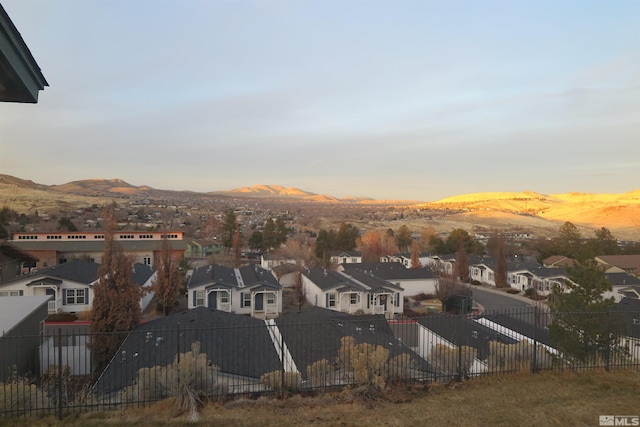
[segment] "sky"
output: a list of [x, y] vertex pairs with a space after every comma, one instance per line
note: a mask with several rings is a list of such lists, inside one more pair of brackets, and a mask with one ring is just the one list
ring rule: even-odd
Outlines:
[[48, 83], [37, 104], [0, 103], [0, 173], [50, 185], [91, 178], [119, 178], [129, 183], [168, 190], [219, 191], [261, 184], [279, 185], [337, 197], [355, 196], [379, 199], [431, 201], [467, 193], [495, 191], [622, 193], [640, 188], [640, 1], [516, 0], [507, 1], [241, 0], [2, 0], [2, 4], [29, 47]]

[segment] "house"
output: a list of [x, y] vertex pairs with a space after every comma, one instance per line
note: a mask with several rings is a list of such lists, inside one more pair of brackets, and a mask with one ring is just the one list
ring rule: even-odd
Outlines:
[[[490, 351], [490, 341], [496, 341], [503, 344], [513, 344], [519, 341], [493, 330], [466, 317], [444, 314], [421, 317], [417, 322], [419, 328], [418, 335], [419, 343], [418, 354], [427, 360], [433, 360], [432, 352], [440, 345], [452, 349], [457, 349], [461, 346], [469, 347], [475, 350], [475, 358], [469, 361], [468, 374], [475, 375], [485, 372], [487, 368], [487, 361]], [[442, 366], [433, 366], [441, 374], [451, 374], [457, 372], [457, 357], [452, 357], [451, 360], [440, 360]]]
[[[497, 260], [493, 257], [485, 257], [480, 262], [470, 263], [470, 279], [485, 284], [496, 287], [495, 274], [497, 266]], [[540, 267], [540, 266], [537, 262], [514, 260], [512, 259], [507, 261], [506, 267], [507, 273], [511, 271], [520, 271]]]
[[21, 276], [24, 267], [27, 273], [33, 265], [34, 268], [38, 258], [24, 251], [12, 244], [4, 240], [0, 240], [0, 285], [8, 281], [14, 280]]
[[[262, 375], [281, 369], [282, 365], [280, 357], [266, 322], [252, 317], [234, 314], [202, 307], [198, 307], [187, 311], [156, 319], [136, 326], [128, 335], [92, 389], [95, 394], [111, 396], [129, 386], [144, 388], [137, 376], [140, 369], [169, 366], [179, 354], [189, 353], [194, 345], [199, 346], [199, 352], [206, 357], [207, 365], [218, 368], [212, 383], [225, 384], [226, 388], [225, 392], [234, 393], [263, 391], [264, 387], [260, 380]], [[219, 393], [220, 390], [212, 388], [211, 395]], [[199, 377], [206, 375], [200, 372]]]
[[[48, 313], [77, 313], [90, 311], [93, 299], [93, 287], [98, 281], [98, 271], [101, 265], [83, 260], [74, 260], [67, 263], [46, 268], [38, 271], [28, 276], [22, 276], [16, 280], [0, 285], [0, 297], [7, 296], [40, 296], [49, 295], [53, 297], [48, 304]], [[132, 269], [132, 285], [147, 287], [151, 285], [155, 273], [150, 267], [143, 264], [133, 264]], [[149, 295], [142, 297], [141, 308], [150, 301]]]
[[622, 317], [624, 324], [624, 332], [621, 341], [622, 346], [628, 349], [630, 357], [635, 361], [640, 361], [640, 299], [629, 298], [625, 297], [616, 304], [615, 311]]
[[629, 274], [625, 272], [615, 272], [611, 273], [605, 273], [605, 278], [612, 284], [612, 291], [603, 293], [603, 297], [613, 297], [616, 302], [618, 302], [624, 297], [635, 299], [640, 299], [640, 278]]
[[286, 264], [291, 264], [295, 266], [298, 262], [294, 259], [285, 258], [272, 254], [262, 254], [260, 257], [260, 265], [263, 269], [267, 270], [271, 270], [278, 266]]
[[507, 280], [511, 287], [523, 291], [530, 289], [535, 289], [539, 295], [549, 296], [553, 292], [554, 288], [558, 288], [563, 292], [568, 292], [567, 282], [570, 282], [569, 276], [564, 268], [554, 267], [551, 268], [538, 266], [534, 268], [529, 268], [517, 269], [512, 271], [508, 271], [507, 276]]
[[51, 296], [42, 295], [38, 296], [26, 296], [11, 298], [0, 298], [0, 368], [0, 382], [14, 375], [22, 376], [31, 373], [38, 373], [38, 346], [40, 342], [41, 327], [47, 316], [47, 306]]
[[[11, 243], [22, 250], [38, 258], [36, 268], [39, 269], [62, 264], [74, 259], [85, 259], [100, 264], [104, 253], [104, 232], [58, 232], [13, 232]], [[133, 262], [153, 266], [164, 250], [163, 245], [165, 240], [169, 243], [171, 259], [177, 262], [181, 260], [186, 250], [186, 244], [184, 240], [184, 232], [180, 231], [161, 232], [157, 231], [119, 231], [114, 234], [114, 239], [122, 247], [124, 254], [130, 257]]]
[[184, 256], [189, 259], [199, 259], [206, 258], [210, 256], [222, 253], [223, 247], [218, 241], [214, 240], [185, 238], [185, 249]]
[[570, 267], [574, 267], [575, 263], [575, 260], [561, 255], [553, 255], [543, 260], [543, 266], [551, 268], [554, 267], [560, 267], [565, 268]]
[[[402, 264], [407, 268], [413, 268], [412, 263], [412, 253], [399, 253], [401, 254], [381, 256], [380, 261], [384, 263], [388, 262], [392, 262], [393, 263], [398, 262]], [[418, 256], [421, 266], [425, 267], [429, 265], [431, 254], [425, 253], [419, 253]]]
[[[307, 368], [317, 362], [324, 360], [333, 366], [340, 353], [343, 338], [352, 337], [356, 344], [368, 344], [386, 349], [389, 353], [389, 360], [405, 355], [407, 362], [412, 364], [413, 368], [426, 374], [429, 370], [428, 363], [395, 337], [385, 317], [381, 315], [363, 315], [357, 316], [320, 307], [310, 307], [298, 312], [288, 314], [275, 319], [275, 323], [287, 346], [288, 350], [303, 381], [309, 380], [309, 372]], [[326, 385], [333, 384], [340, 384], [345, 377], [338, 371], [335, 376], [327, 380]], [[420, 377], [414, 372], [412, 378]], [[409, 367], [399, 367], [395, 367], [400, 369]]]
[[329, 259], [332, 264], [359, 263], [363, 262], [362, 261], [362, 251], [330, 251], [329, 254]]
[[43, 90], [48, 84], [24, 40], [19, 32], [2, 6], [0, 4], [0, 101], [5, 102], [37, 103], [39, 91]]
[[193, 271], [188, 283], [189, 308], [205, 307], [231, 313], [248, 314], [253, 317], [270, 318], [278, 316], [282, 311], [282, 288], [271, 272], [258, 266], [245, 266], [238, 268], [227, 267], [216, 264], [212, 264], [198, 268]]
[[603, 255], [595, 257], [595, 261], [603, 267], [606, 273], [613, 272], [625, 272], [636, 276], [640, 276], [640, 255]]
[[343, 264], [338, 267], [338, 270], [350, 274], [349, 272], [353, 270], [358, 270], [367, 274], [370, 274], [399, 286], [404, 290], [404, 296], [408, 297], [420, 294], [436, 294], [437, 276], [435, 271], [428, 267], [416, 268], [408, 268], [399, 262], [381, 262], [379, 263], [369, 263]]
[[365, 273], [358, 270], [351, 270], [347, 273], [319, 268], [302, 271], [302, 283], [306, 298], [312, 305], [349, 313], [378, 314], [384, 314], [387, 318], [391, 318], [398, 314], [403, 313], [403, 296], [404, 290], [399, 286], [377, 277], [369, 273]]
[[42, 343], [39, 348], [40, 364], [40, 372], [44, 374], [51, 369], [55, 372], [59, 365], [68, 367], [70, 375], [74, 377], [92, 375], [95, 368], [95, 361], [93, 357], [93, 353], [88, 346], [90, 339], [90, 322], [86, 321], [76, 321], [74, 322], [45, 322], [44, 327]]

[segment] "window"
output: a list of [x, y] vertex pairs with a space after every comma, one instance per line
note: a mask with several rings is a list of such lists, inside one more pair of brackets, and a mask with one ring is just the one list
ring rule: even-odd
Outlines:
[[197, 307], [206, 305], [205, 304], [205, 291], [203, 290], [196, 290], [194, 294], [194, 305]]
[[23, 295], [23, 291], [19, 290], [12, 290], [8, 291], [0, 291], [0, 297], [8, 297], [21, 296]]
[[71, 305], [74, 304], [87, 304], [86, 291], [85, 289], [65, 289], [65, 304]]
[[327, 302], [326, 306], [329, 307], [335, 307], [336, 305], [336, 294], [332, 293], [331, 294], [327, 294]]
[[144, 257], [143, 259], [144, 265], [151, 265], [151, 257]]
[[355, 293], [351, 293], [350, 296], [350, 304], [352, 305], [356, 305], [358, 302], [358, 295]]
[[275, 295], [272, 293], [268, 293], [266, 296], [266, 302], [268, 305], [272, 305], [275, 304]]
[[220, 298], [220, 302], [224, 304], [229, 303], [229, 294], [226, 292], [222, 292]]
[[241, 306], [244, 307], [251, 307], [251, 294], [249, 293], [241, 293]]

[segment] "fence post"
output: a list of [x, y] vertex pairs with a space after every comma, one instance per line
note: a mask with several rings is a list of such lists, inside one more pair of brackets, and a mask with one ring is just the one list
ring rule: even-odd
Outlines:
[[[282, 334], [280, 333], [280, 347], [281, 369], [281, 399], [284, 399], [285, 393], [285, 365], [284, 344], [284, 340]], [[275, 322], [271, 325], [274, 329], [275, 327]]]
[[537, 336], [539, 320], [539, 309], [536, 305], [534, 308], [534, 322], [533, 339], [534, 341], [533, 346], [532, 369], [532, 373], [538, 373], [537, 360], [537, 349], [538, 343]]
[[462, 349], [464, 341], [464, 323], [465, 317], [462, 309], [459, 313], [460, 329], [460, 334], [458, 348], [458, 363], [457, 382], [461, 382], [463, 378], [462, 357]]
[[62, 373], [63, 364], [62, 363], [62, 332], [61, 328], [58, 328], [58, 419], [61, 420], [63, 419], [63, 415], [62, 396], [63, 396], [62, 389], [63, 382]]
[[611, 310], [607, 309], [606, 316], [606, 331], [605, 329], [606, 335], [606, 364], [605, 369], [607, 372], [610, 371], [610, 356], [611, 350], [610, 317], [609, 315]]

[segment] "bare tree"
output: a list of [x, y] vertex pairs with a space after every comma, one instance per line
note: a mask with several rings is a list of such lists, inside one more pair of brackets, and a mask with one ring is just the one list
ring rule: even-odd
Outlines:
[[420, 261], [418, 248], [418, 244], [416, 240], [414, 240], [412, 244], [411, 263], [411, 268], [422, 268], [422, 265]]
[[169, 240], [165, 237], [162, 243], [162, 250], [156, 264], [156, 276], [152, 283], [152, 289], [155, 293], [156, 298], [162, 306], [163, 313], [166, 317], [170, 308], [174, 306], [180, 293], [180, 289], [182, 284], [182, 277], [177, 263], [173, 262], [171, 258], [171, 246]]
[[465, 282], [469, 282], [469, 263], [468, 256], [466, 250], [465, 245], [461, 242], [459, 246], [458, 251], [456, 255], [455, 267], [455, 271], [454, 276]]

